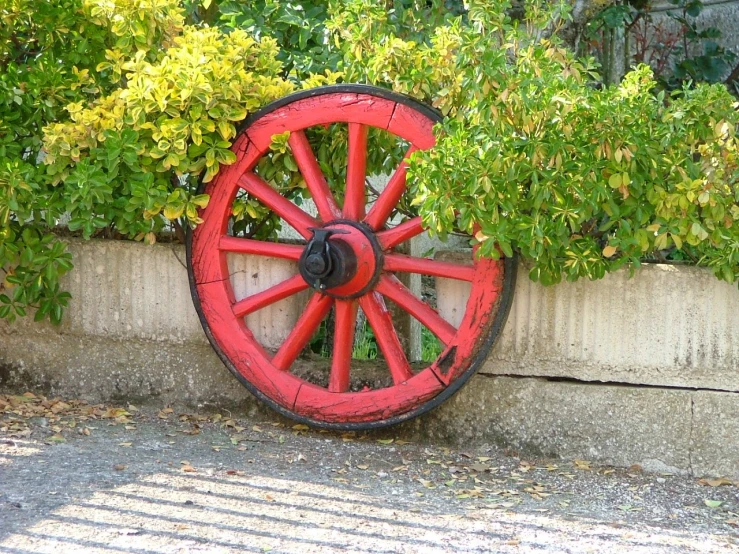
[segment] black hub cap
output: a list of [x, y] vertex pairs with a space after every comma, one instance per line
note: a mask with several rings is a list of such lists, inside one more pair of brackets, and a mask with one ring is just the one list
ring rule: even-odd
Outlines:
[[328, 241], [332, 235], [348, 234], [347, 231], [335, 229], [323, 229], [311, 228], [313, 236], [307, 245], [299, 261], [299, 271], [307, 283], [316, 290], [322, 291], [343, 285], [351, 280], [355, 276], [357, 265], [356, 256], [350, 246], [340, 239]]

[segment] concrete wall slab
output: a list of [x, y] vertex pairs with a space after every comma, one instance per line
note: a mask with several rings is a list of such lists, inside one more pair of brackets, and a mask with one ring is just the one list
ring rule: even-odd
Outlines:
[[[484, 370], [448, 402], [426, 416], [405, 425], [405, 433], [457, 443], [494, 442], [531, 453], [583, 459], [622, 466], [638, 464], [647, 469], [739, 478], [739, 322], [739, 291], [698, 268], [648, 265], [632, 279], [623, 271], [598, 282], [581, 282], [546, 288], [529, 281], [523, 267], [517, 285], [511, 317]], [[63, 325], [58, 328], [25, 320], [12, 325], [0, 322], [0, 386], [42, 387], [54, 394], [95, 400], [140, 401], [154, 397], [167, 404], [235, 406], [248, 410], [263, 409], [229, 373], [206, 342], [190, 299], [183, 247], [99, 241], [72, 241], [71, 249], [76, 267], [63, 284], [75, 296]], [[232, 264], [237, 294], [261, 290], [291, 272], [284, 261], [267, 262], [242, 259]], [[301, 298], [296, 305], [282, 302], [255, 324], [266, 341], [280, 339], [298, 315]], [[459, 306], [467, 294], [452, 281], [439, 279], [437, 295], [442, 313]], [[454, 312], [442, 314], [454, 321]]]

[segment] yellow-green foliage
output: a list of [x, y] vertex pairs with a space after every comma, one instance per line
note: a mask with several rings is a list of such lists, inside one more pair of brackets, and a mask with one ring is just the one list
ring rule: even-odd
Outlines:
[[118, 52], [139, 51], [149, 52], [153, 47], [170, 47], [173, 38], [179, 35], [184, 24], [183, 11], [179, 2], [171, 0], [84, 0], [84, 8], [93, 23], [102, 27], [106, 27], [115, 38], [114, 47]]
[[[228, 34], [212, 28], [185, 25], [183, 3], [178, 0], [10, 0], [0, 4], [0, 319], [25, 315], [28, 307], [37, 308], [36, 317], [59, 321], [68, 295], [59, 288], [58, 277], [71, 268], [70, 257], [51, 230], [63, 217], [67, 227], [87, 237], [100, 234], [155, 241], [158, 233], [171, 225], [180, 235], [184, 225], [199, 223], [197, 208], [207, 205], [208, 198], [196, 192], [199, 179], [211, 180], [221, 165], [235, 161], [229, 148], [235, 134], [235, 123], [265, 104], [290, 92], [295, 85], [285, 80], [276, 42], [268, 37], [257, 39], [238, 29]], [[331, 74], [315, 81], [333, 79]]]
[[85, 106], [117, 89], [120, 75], [108, 70], [98, 71], [98, 65], [105, 62], [106, 52], [120, 63], [138, 53], [152, 61], [161, 55], [162, 47], [181, 31], [184, 14], [176, 0], [120, 0], [106, 2], [82, 0], [7, 0], [0, 2], [0, 318], [12, 319], [25, 315], [28, 307], [36, 308], [35, 317], [59, 322], [68, 294], [59, 288], [59, 277], [71, 268], [71, 259], [64, 246], [51, 231], [61, 217], [72, 213], [73, 226], [85, 228], [87, 234], [115, 220], [125, 203], [92, 171], [86, 179], [84, 172], [73, 174], [73, 184], [55, 185], [41, 160], [43, 128], [50, 123], [65, 121], [69, 116], [65, 105]]
[[112, 62], [117, 63], [127, 85], [89, 104], [75, 103], [68, 105], [70, 122], [49, 125], [44, 140], [48, 171], [56, 183], [78, 185], [82, 171], [86, 176], [97, 175], [101, 199], [108, 193], [126, 205], [109, 220], [100, 221], [101, 226], [113, 223], [123, 232], [139, 236], [159, 230], [165, 221], [158, 217], [162, 212], [166, 219], [175, 219], [185, 214], [192, 224], [199, 222], [195, 208], [208, 200], [194, 194], [193, 187], [173, 186], [173, 174], [193, 182], [204, 172], [203, 180], [208, 182], [216, 175], [221, 164], [232, 164], [236, 158], [229, 149], [236, 132], [234, 124], [265, 104], [292, 91], [294, 85], [280, 77], [281, 65], [276, 59], [277, 47], [273, 39], [263, 38], [259, 41], [239, 30], [226, 34], [217, 29], [185, 26], [181, 35], [172, 38], [173, 44], [154, 61], [148, 60], [145, 50], [137, 51], [132, 58], [120, 63], [113, 52], [107, 54], [110, 65], [101, 64], [101, 69], [116, 72]]
[[427, 43], [400, 38], [378, 1], [353, 0], [338, 16], [333, 28], [347, 43], [347, 78], [393, 87], [439, 107], [448, 117], [437, 129], [437, 147], [413, 156], [409, 176], [417, 208], [432, 231], [444, 233], [460, 228], [471, 233], [479, 225], [480, 253], [490, 256], [511, 255], [514, 249], [533, 262], [531, 277], [548, 284], [562, 279], [597, 278], [626, 264], [637, 266], [644, 257], [669, 255], [710, 266], [717, 276], [733, 283], [739, 276], [739, 159], [736, 131], [739, 120], [736, 100], [723, 85], [697, 84], [671, 94], [659, 93], [649, 66], [636, 67], [619, 85], [599, 88], [593, 60], [579, 60], [554, 39], [541, 39], [541, 27], [553, 18], [543, 16], [541, 0], [526, 2], [531, 18], [519, 25], [505, 17], [506, 1], [480, 0], [469, 2], [469, 17], [430, 30]]
[[[153, 241], [165, 227], [199, 223], [197, 210], [209, 200], [196, 192], [199, 179], [210, 181], [235, 155], [229, 150], [239, 120], [294, 89], [343, 81], [372, 83], [411, 95], [438, 108], [447, 118], [437, 128], [437, 147], [413, 155], [409, 172], [410, 194], [403, 197], [397, 212], [410, 216], [420, 213], [433, 232], [474, 231], [484, 256], [519, 253], [533, 261], [532, 277], [546, 283], [581, 277], [597, 278], [622, 266], [665, 253], [706, 265], [727, 282], [739, 279], [739, 154], [736, 134], [739, 112], [725, 87], [697, 85], [667, 96], [657, 92], [649, 68], [638, 67], [618, 86], [599, 88], [595, 63], [575, 58], [553, 38], [543, 39], [558, 23], [549, 6], [565, 19], [570, 2], [526, 0], [527, 19], [515, 23], [506, 16], [506, 0], [469, 0], [463, 18], [445, 10], [445, 0], [410, 0], [392, 11], [385, 0], [331, 0], [332, 51], [320, 49], [324, 34], [322, 24], [291, 41], [289, 35], [301, 23], [290, 3], [260, 22], [250, 3], [253, 34], [186, 25], [178, 0], [9, 0], [0, 9], [0, 266], [11, 268], [0, 285], [0, 319], [24, 315], [27, 306], [38, 307], [37, 316], [58, 322], [67, 299], [57, 280], [72, 264], [50, 230], [63, 215], [70, 218], [67, 227], [88, 237], [100, 232]], [[307, 132], [320, 166], [340, 204], [346, 165], [346, 126], [334, 125]], [[308, 195], [284, 135], [279, 137], [255, 170], [283, 194], [299, 203]], [[234, 206], [233, 231], [259, 237], [273, 236], [280, 221], [255, 199], [240, 195]], [[406, 149], [375, 129], [370, 135], [368, 167], [374, 173], [392, 171]], [[280, 40], [294, 49], [313, 43], [310, 54], [285, 56], [267, 30], [284, 18]], [[322, 74], [305, 76], [300, 84], [287, 80], [280, 59], [287, 59], [294, 79], [320, 67]], [[224, 15], [242, 13], [223, 1]], [[311, 54], [329, 65], [305, 63]]]

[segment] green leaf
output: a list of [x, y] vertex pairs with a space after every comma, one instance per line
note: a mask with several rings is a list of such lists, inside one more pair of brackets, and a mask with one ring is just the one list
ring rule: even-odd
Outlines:
[[283, 162], [286, 168], [291, 171], [294, 172], [298, 171], [298, 167], [292, 156], [288, 155], [287, 155], [283, 158]]
[[178, 205], [168, 205], [164, 207], [163, 212], [164, 217], [170, 220], [174, 220], [180, 217], [184, 213], [185, 209], [185, 204], [180, 204]]

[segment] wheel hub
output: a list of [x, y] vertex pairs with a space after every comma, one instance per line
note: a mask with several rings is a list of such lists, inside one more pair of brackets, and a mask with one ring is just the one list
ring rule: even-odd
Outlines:
[[345, 299], [356, 298], [364, 294], [376, 284], [382, 267], [382, 252], [378, 242], [371, 230], [362, 225], [352, 221], [337, 220], [322, 228], [311, 228], [313, 236], [307, 245], [299, 261], [299, 272], [310, 287], [329, 296]]
[[357, 261], [356, 256], [350, 246], [342, 240], [328, 241], [332, 235], [344, 235], [350, 233], [346, 230], [327, 228], [311, 228], [313, 235], [299, 261], [299, 269], [302, 276], [311, 287], [319, 291], [323, 291], [337, 287], [349, 282], [356, 273]]

